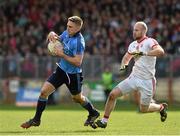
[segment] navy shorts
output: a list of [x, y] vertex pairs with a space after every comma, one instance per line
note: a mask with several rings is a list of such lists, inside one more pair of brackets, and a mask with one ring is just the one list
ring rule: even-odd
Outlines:
[[72, 95], [76, 95], [80, 93], [81, 91], [82, 84], [83, 78], [82, 73], [71, 74], [67, 73], [64, 71], [59, 67], [57, 67], [55, 71], [52, 74], [47, 80], [49, 82], [57, 89], [59, 87], [63, 84], [65, 83], [67, 87], [70, 91]]

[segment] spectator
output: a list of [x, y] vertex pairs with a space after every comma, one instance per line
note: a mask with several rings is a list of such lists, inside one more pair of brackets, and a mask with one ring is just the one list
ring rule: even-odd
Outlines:
[[105, 98], [105, 102], [106, 102], [110, 92], [111, 92], [111, 91], [113, 87], [113, 75], [110, 69], [110, 67], [106, 67], [104, 72], [102, 74], [102, 83], [104, 88]]

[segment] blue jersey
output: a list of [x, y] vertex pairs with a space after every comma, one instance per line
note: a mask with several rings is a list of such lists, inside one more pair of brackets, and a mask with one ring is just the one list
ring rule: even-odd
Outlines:
[[[76, 33], [74, 36], [70, 37], [67, 31], [67, 30], [63, 32], [59, 37], [60, 37], [60, 41], [63, 43], [64, 47], [63, 49], [65, 54], [68, 56], [72, 57], [76, 55], [83, 55], [84, 53], [85, 47], [85, 43], [84, 38], [80, 32]], [[67, 73], [73, 74], [77, 73], [81, 73], [82, 72], [82, 68], [80, 67], [78, 67], [72, 64], [65, 60], [66, 59], [61, 58], [58, 64], [59, 67]]]

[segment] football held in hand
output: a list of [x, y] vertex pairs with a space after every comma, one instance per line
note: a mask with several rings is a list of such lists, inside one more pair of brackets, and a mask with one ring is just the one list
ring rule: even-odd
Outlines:
[[58, 40], [54, 41], [55, 42], [51, 41], [48, 43], [48, 50], [50, 54], [54, 56], [55, 54], [55, 48], [53, 47], [57, 46], [61, 49], [63, 49], [63, 44]]

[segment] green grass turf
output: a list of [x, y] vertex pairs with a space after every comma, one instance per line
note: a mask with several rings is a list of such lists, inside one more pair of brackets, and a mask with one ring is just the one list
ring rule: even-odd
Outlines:
[[[165, 123], [160, 122], [160, 118], [159, 113], [139, 114], [135, 105], [123, 104], [118, 103], [115, 110], [112, 112], [111, 117], [109, 121], [107, 129], [101, 129], [99, 128], [95, 130], [89, 127], [84, 127], [83, 122], [85, 121], [88, 113], [79, 106], [75, 104], [68, 105], [54, 106], [48, 106], [43, 114], [41, 126], [39, 127], [33, 127], [26, 130], [21, 128], [20, 129], [20, 124], [28, 119], [34, 115], [35, 109], [33, 108], [19, 108], [12, 106], [8, 106], [0, 105], [0, 135], [180, 135], [180, 110], [175, 107], [170, 107], [168, 114], [168, 119]], [[101, 117], [103, 114], [103, 106], [95, 105], [101, 110]]]

